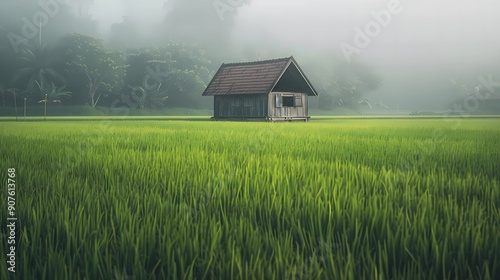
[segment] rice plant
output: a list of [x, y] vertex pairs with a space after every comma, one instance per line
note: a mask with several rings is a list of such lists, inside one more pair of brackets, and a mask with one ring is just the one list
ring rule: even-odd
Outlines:
[[[16, 167], [18, 182], [17, 206], [18, 226], [17, 271], [14, 278], [23, 279], [498, 279], [500, 275], [500, 150], [500, 119], [463, 119], [457, 128], [442, 120], [356, 120], [334, 119], [304, 123], [250, 123], [183, 121], [91, 121], [0, 123], [0, 180], [7, 182], [7, 168]], [[13, 279], [3, 258], [0, 264], [0, 279]], [[0, 249], [5, 259], [7, 251], [6, 229], [3, 225]], [[2, 221], [6, 221], [6, 199], [0, 202]]]

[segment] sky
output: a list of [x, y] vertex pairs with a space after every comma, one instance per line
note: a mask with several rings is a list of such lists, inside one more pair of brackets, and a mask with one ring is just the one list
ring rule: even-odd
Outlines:
[[[368, 1], [359, 0], [351, 1], [336, 1], [314, 0], [308, 1], [254, 0], [251, 5], [242, 8], [236, 20], [235, 37], [246, 44], [266, 42], [283, 46], [293, 52], [321, 53], [327, 51], [341, 51], [342, 42], [354, 46], [355, 28], [363, 30], [375, 21], [373, 14], [379, 14], [389, 10], [388, 5], [395, 5], [399, 7], [378, 33], [376, 28], [368, 44], [349, 57], [374, 66], [383, 77], [384, 85], [371, 96], [381, 98], [392, 105], [398, 102], [398, 96], [413, 103], [425, 99], [436, 99], [438, 105], [441, 96], [435, 96], [449, 88], [449, 79], [458, 79], [462, 76], [482, 74], [486, 75], [500, 68], [500, 2], [487, 0], [473, 1], [460, 0], [428, 1], [388, 1], [384, 0]], [[496, 80], [500, 81], [500, 75]]]
[[153, 0], [143, 1], [104, 0], [96, 1], [87, 9], [93, 19], [97, 21], [99, 32], [104, 35], [110, 32], [111, 25], [113, 24], [122, 22], [124, 17], [128, 17], [141, 23], [137, 27], [140, 32], [147, 33], [162, 21], [167, 10], [164, 1]]
[[[500, 44], [500, 2], [488, 0], [473, 1], [468, 0], [420, 1], [413, 0], [390, 1], [384, 0], [368, 1], [364, 0], [338, 1], [312, 0], [308, 1], [254, 0], [251, 5], [242, 8], [237, 18], [237, 33], [240, 39], [255, 40], [255, 36], [278, 39], [282, 42], [315, 49], [339, 48], [341, 42], [353, 43], [354, 28], [364, 29], [369, 22], [374, 21], [373, 12], [377, 13], [386, 9], [390, 2], [399, 3], [400, 10], [398, 14], [393, 14], [389, 22], [363, 51], [360, 57], [367, 58], [374, 56], [384, 57], [388, 54], [399, 59], [407, 59], [407, 53], [427, 55], [437, 58], [451, 58], [456, 55], [466, 55], [465, 59], [478, 59], [475, 51], [479, 47], [481, 52], [488, 55], [497, 54]], [[443, 57], [443, 52], [448, 53]]]

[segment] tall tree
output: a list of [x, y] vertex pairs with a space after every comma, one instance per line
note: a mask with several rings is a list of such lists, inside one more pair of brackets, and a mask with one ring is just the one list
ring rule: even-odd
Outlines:
[[160, 48], [136, 49], [130, 52], [128, 58], [128, 66], [126, 72], [125, 84], [131, 90], [132, 98], [138, 102], [143, 98], [143, 94], [150, 93], [158, 97], [158, 94], [168, 97], [168, 103], [163, 103], [167, 106], [178, 107], [189, 107], [194, 108], [206, 106], [205, 101], [201, 96], [201, 93], [210, 79], [213, 72], [211, 61], [206, 57], [206, 52], [193, 46], [189, 46], [184, 44], [171, 43]]
[[70, 98], [72, 93], [66, 90], [65, 89], [65, 85], [59, 87], [52, 83], [50, 85], [46, 86], [41, 86], [43, 85], [36, 83], [39, 88], [44, 98], [44, 99], [40, 100], [39, 103], [43, 102], [45, 103], [49, 102], [56, 103], [61, 103], [63, 98]]
[[65, 64], [64, 71], [68, 78], [68, 88], [80, 96], [75, 102], [82, 104], [86, 103], [93, 107], [97, 106], [103, 97], [117, 93], [121, 88], [125, 68], [123, 56], [120, 52], [108, 50], [100, 39], [94, 37], [77, 34], [70, 34], [64, 36], [61, 40], [60, 48]]

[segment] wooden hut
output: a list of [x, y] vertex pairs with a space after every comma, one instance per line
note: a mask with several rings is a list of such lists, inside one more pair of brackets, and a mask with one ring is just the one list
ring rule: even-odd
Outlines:
[[214, 96], [214, 114], [213, 119], [220, 120], [258, 120], [277, 121], [306, 120], [310, 118], [308, 114], [308, 96], [317, 96], [317, 93], [293, 57], [279, 59], [241, 63], [222, 64], [217, 72], [205, 90], [202, 96]]

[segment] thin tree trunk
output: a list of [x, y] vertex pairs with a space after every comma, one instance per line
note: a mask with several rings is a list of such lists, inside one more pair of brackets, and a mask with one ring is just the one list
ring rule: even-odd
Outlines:
[[89, 80], [88, 86], [89, 88], [89, 94], [91, 98], [91, 105], [93, 108], [97, 105], [101, 95], [99, 94], [96, 100], [95, 97], [95, 96], [98, 90], [98, 88], [101, 82], [96, 78], [93, 81], [91, 77], [87, 72], [86, 74]]
[[16, 94], [14, 91], [14, 99], [15, 107], [16, 121], [18, 120], [17, 105], [17, 101]]

